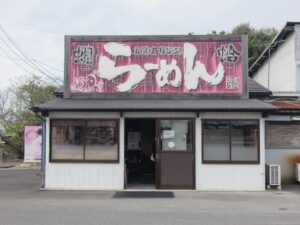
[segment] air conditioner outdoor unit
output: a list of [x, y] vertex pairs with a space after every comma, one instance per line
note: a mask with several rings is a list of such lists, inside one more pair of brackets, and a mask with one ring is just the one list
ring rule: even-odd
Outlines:
[[300, 182], [300, 163], [296, 163], [295, 166], [295, 177], [297, 182]]
[[267, 189], [270, 189], [271, 186], [274, 186], [278, 188], [276, 189], [281, 189], [281, 169], [280, 165], [274, 164], [266, 164], [265, 168], [266, 176], [266, 185]]

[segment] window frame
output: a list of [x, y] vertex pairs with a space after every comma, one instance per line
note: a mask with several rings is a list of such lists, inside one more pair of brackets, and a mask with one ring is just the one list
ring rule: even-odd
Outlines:
[[[179, 118], [175, 117], [173, 118], [168, 117], [164, 118], [161, 118], [157, 119], [156, 126], [157, 126], [156, 130], [158, 137], [158, 145], [159, 143], [158, 149], [159, 149], [158, 151], [162, 153], [182, 153], [195, 152], [195, 119], [193, 118]], [[162, 146], [161, 131], [161, 121], [164, 120], [186, 120], [191, 122], [191, 149], [187, 150], [163, 150]]]
[[[258, 119], [202, 119], [201, 124], [201, 147], [202, 149], [201, 154], [202, 160], [202, 164], [260, 164], [260, 120]], [[232, 158], [232, 146], [231, 125], [231, 121], [254, 121], [257, 123], [258, 129], [257, 136], [258, 140], [257, 149], [257, 160], [237, 160], [233, 161]], [[229, 121], [229, 153], [230, 159], [228, 160], [205, 160], [204, 157], [204, 127], [203, 125], [205, 121]]]
[[[50, 118], [50, 128], [49, 149], [49, 162], [52, 163], [112, 163], [116, 164], [119, 163], [120, 159], [120, 119], [116, 118], [99, 118], [83, 119], [79, 118], [73, 119], [74, 118], [69, 119], [63, 118]], [[86, 139], [86, 135], [87, 121], [100, 121], [98, 120], [105, 121], [115, 121], [117, 126], [118, 138], [117, 142], [118, 146], [117, 151], [117, 159], [113, 160], [86, 160], [85, 157]], [[52, 156], [52, 135], [53, 121], [83, 121], [85, 125], [84, 124], [84, 129], [83, 134], [84, 132], [83, 147], [83, 159], [53, 159]]]

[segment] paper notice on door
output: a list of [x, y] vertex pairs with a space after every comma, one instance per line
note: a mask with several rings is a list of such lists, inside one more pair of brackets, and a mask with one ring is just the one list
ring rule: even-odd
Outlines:
[[175, 131], [173, 130], [163, 130], [163, 139], [166, 139], [175, 138]]
[[141, 133], [139, 132], [128, 132], [128, 150], [140, 150]]

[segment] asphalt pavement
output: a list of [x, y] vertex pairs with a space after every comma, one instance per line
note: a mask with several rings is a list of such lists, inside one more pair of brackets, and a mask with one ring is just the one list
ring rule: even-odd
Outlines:
[[41, 191], [39, 187], [41, 183], [38, 170], [25, 169], [11, 170], [0, 170], [0, 225], [97, 225], [122, 225], [146, 225], [150, 224], [177, 225], [201, 224], [206, 225], [255, 225], [300, 224], [300, 185], [284, 186], [282, 191], [274, 190], [262, 192], [214, 192], [174, 191], [174, 197], [154, 198], [138, 198], [134, 197], [128, 198], [114, 198], [115, 191]]

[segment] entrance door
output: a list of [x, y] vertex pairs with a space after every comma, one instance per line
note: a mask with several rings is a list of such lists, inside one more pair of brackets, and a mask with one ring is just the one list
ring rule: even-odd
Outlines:
[[194, 144], [194, 119], [158, 119], [156, 123], [156, 136], [157, 144], [156, 163], [157, 173], [156, 186], [160, 189], [194, 189], [195, 185]]
[[151, 189], [155, 188], [155, 176], [156, 172], [155, 161], [155, 153], [156, 149], [155, 140], [156, 130], [155, 128], [156, 124], [155, 119], [140, 119], [136, 118], [134, 119], [126, 119], [125, 122], [125, 188], [142, 188]]

